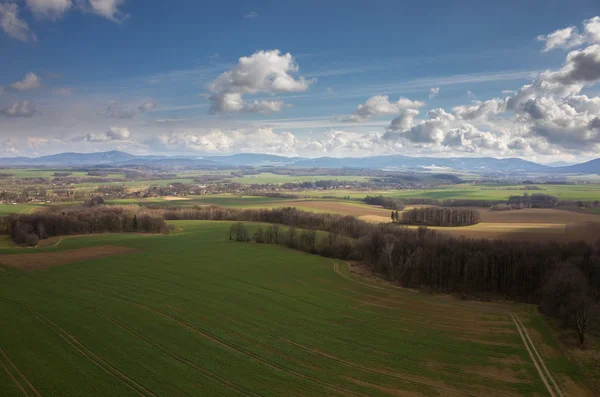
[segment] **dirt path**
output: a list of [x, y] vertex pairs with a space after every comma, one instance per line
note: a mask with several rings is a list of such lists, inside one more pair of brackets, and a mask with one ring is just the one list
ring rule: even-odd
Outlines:
[[554, 387], [556, 392], [559, 397], [564, 397], [562, 392], [554, 378], [548, 368], [547, 368], [543, 359], [536, 348], [526, 328], [517, 314], [514, 314], [514, 317], [519, 324], [522, 328], [523, 332], [530, 344], [533, 351], [538, 359], [541, 366], [545, 372], [547, 377], [550, 381]]
[[525, 328], [517, 314], [511, 314], [514, 323], [533, 362], [539, 374], [551, 397], [565, 397], [562, 393], [538, 352], [530, 337], [526, 328]]

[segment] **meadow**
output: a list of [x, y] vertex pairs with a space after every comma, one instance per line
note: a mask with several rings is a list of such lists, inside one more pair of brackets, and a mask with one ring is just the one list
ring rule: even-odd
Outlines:
[[[0, 265], [0, 396], [125, 396], [234, 395], [257, 396], [545, 396], [550, 394], [527, 349], [538, 352], [547, 369], [544, 379], [554, 388], [550, 376], [565, 396], [585, 396], [584, 379], [577, 367], [563, 355], [553, 335], [533, 306], [465, 301], [406, 290], [351, 274], [348, 264], [279, 247], [227, 241], [228, 222], [174, 221], [177, 232], [166, 236], [106, 235], [66, 238], [52, 249], [0, 249], [0, 256], [26, 253], [61, 252], [65, 263], [29, 272]], [[72, 251], [95, 246], [133, 248], [125, 254], [79, 261]], [[512, 316], [513, 312], [523, 321], [523, 328]], [[532, 342], [521, 335], [527, 330]]]
[[334, 190], [322, 191], [311, 190], [296, 193], [300, 195], [337, 197], [341, 198], [349, 196], [353, 199], [362, 199], [366, 194], [375, 195], [382, 195], [388, 197], [408, 199], [413, 198], [423, 198], [439, 200], [455, 199], [480, 200], [507, 200], [510, 196], [517, 195], [540, 193], [556, 196], [560, 200], [578, 200], [587, 201], [600, 200], [600, 184], [560, 185], [527, 185], [536, 186], [539, 190], [524, 190], [524, 185], [486, 184], [475, 184], [467, 183], [462, 184], [440, 186], [429, 189], [414, 189], [371, 191], [367, 192], [361, 191]]

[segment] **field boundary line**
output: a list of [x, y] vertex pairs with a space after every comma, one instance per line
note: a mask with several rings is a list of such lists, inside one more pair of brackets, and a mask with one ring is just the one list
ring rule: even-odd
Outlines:
[[28, 311], [39, 320], [45, 324], [54, 331], [57, 335], [80, 353], [107, 373], [112, 376], [123, 384], [129, 387], [142, 396], [150, 395], [154, 397], [159, 397], [148, 389], [135, 381], [114, 367], [98, 356], [82, 344], [74, 337], [42, 314], [26, 306], [1, 297], [0, 300], [7, 302]]
[[29, 380], [19, 369], [12, 361], [2, 348], [0, 348], [0, 354], [8, 363], [20, 376], [27, 384], [36, 396], [41, 397], [41, 395], [39, 392], [33, 385]]
[[29, 397], [29, 394], [18, 381], [13, 374], [5, 364], [0, 357], [0, 364], [8, 374], [9, 376], [23, 393], [26, 397]]
[[333, 263], [334, 265], [334, 270], [337, 274], [346, 279], [350, 281], [361, 285], [366, 286], [380, 290], [387, 291], [387, 289], [382, 287], [377, 286], [366, 283], [361, 282], [357, 280], [355, 280], [348, 276], [344, 274], [339, 270], [338, 263], [334, 261]]
[[154, 348], [162, 353], [187, 366], [196, 372], [205, 376], [212, 380], [245, 396], [253, 396], [253, 395], [261, 397], [261, 395], [245, 388], [215, 374], [214, 373], [203, 368], [193, 362], [161, 345], [139, 331], [104, 312], [98, 309], [79, 303], [74, 300], [51, 293], [47, 292], [50, 295], [70, 301], [95, 313], [111, 322]]
[[539, 360], [539, 362], [545, 371], [547, 376], [555, 387], [556, 391], [560, 397], [564, 397], [562, 392], [555, 380], [550, 371], [545, 364], [545, 363], [534, 344], [526, 328], [523, 324], [518, 314], [514, 314], [517, 321], [521, 326], [527, 339], [529, 341], [533, 351]]
[[532, 352], [520, 326], [516, 319], [514, 314], [511, 313], [512, 318], [515, 325], [519, 333], [528, 353], [532, 360], [534, 365], [539, 373], [540, 377], [547, 389], [551, 397], [556, 397], [556, 395], [552, 389], [547, 379], [537, 361], [536, 358]]

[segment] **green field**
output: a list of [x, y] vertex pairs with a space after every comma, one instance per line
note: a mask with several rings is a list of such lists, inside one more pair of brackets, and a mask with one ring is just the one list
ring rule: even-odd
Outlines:
[[0, 204], [0, 216], [6, 216], [11, 214], [24, 213], [31, 213], [41, 206], [37, 205], [31, 204]]
[[351, 276], [346, 264], [280, 247], [227, 241], [228, 222], [183, 221], [173, 223], [180, 232], [165, 236], [107, 235], [67, 238], [56, 248], [42, 250], [2, 249], [0, 254], [60, 251], [67, 258], [71, 249], [97, 245], [111, 245], [136, 248], [140, 252], [83, 261], [31, 272], [0, 266], [0, 363], [0, 396], [6, 396], [33, 395], [54, 396], [181, 396], [185, 395], [306, 396], [543, 396], [547, 394], [508, 311], [518, 311], [557, 381], [565, 387], [581, 380], [578, 370], [563, 356], [533, 306], [470, 302], [422, 294]]
[[361, 199], [368, 195], [380, 195], [397, 198], [425, 198], [441, 200], [452, 199], [485, 200], [505, 200], [514, 195], [532, 194], [541, 193], [555, 196], [561, 200], [581, 200], [585, 201], [600, 200], [600, 184], [562, 185], [537, 185], [541, 190], [523, 190], [523, 185], [499, 185], [495, 184], [485, 185], [461, 184], [442, 186], [431, 189], [415, 189], [374, 191], [316, 190], [297, 192], [295, 194], [311, 196], [329, 196], [342, 197], [349, 196], [353, 199]]
[[328, 175], [306, 176], [301, 176], [283, 175], [271, 173], [262, 173], [258, 174], [247, 175], [240, 177], [232, 178], [232, 181], [245, 184], [281, 184], [291, 182], [313, 182], [321, 180], [354, 181], [364, 181], [369, 179], [369, 177], [359, 176], [336, 176]]
[[[30, 178], [34, 177], [43, 178], [54, 178], [55, 171], [56, 172], [60, 173], [67, 172], [72, 174], [68, 177], [90, 177], [87, 172], [75, 171], [71, 171], [67, 169], [59, 169], [43, 168], [39, 169], [31, 168], [16, 168], [14, 169], [1, 169], [0, 173], [12, 174], [17, 178]], [[110, 173], [106, 178], [124, 178], [123, 174], [119, 173]]]

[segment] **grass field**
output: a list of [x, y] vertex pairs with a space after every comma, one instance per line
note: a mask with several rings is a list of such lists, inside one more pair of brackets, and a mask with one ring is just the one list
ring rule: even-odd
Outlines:
[[297, 194], [311, 196], [333, 196], [341, 198], [349, 196], [353, 199], [361, 199], [368, 195], [380, 195], [397, 198], [426, 198], [439, 200], [452, 199], [487, 200], [505, 200], [514, 195], [542, 193], [555, 196], [561, 200], [580, 200], [585, 201], [600, 200], [600, 184], [562, 185], [537, 185], [541, 190], [523, 190], [523, 185], [505, 185], [491, 184], [485, 185], [459, 184], [438, 187], [431, 189], [417, 189], [374, 191], [349, 191], [345, 190], [309, 191], [298, 192]]
[[353, 181], [364, 181], [369, 179], [369, 177], [359, 176], [338, 176], [328, 175], [306, 176], [299, 176], [283, 175], [271, 173], [261, 173], [259, 174], [245, 175], [242, 177], [232, 178], [233, 182], [248, 184], [281, 184], [291, 182], [313, 182], [321, 180]]
[[36, 209], [40, 207], [39, 205], [27, 204], [0, 204], [0, 216], [6, 216], [11, 214], [24, 213], [33, 213]]
[[[238, 395], [253, 396], [542, 396], [549, 395], [509, 312], [517, 312], [532, 338], [531, 348], [536, 347], [565, 396], [585, 396], [580, 386], [582, 378], [577, 368], [562, 355], [549, 331], [533, 306], [470, 302], [403, 290], [353, 275], [344, 263], [279, 247], [227, 241], [228, 222], [173, 222], [181, 232], [166, 236], [104, 235], [64, 239], [57, 248], [41, 250], [0, 249], [0, 264], [5, 254], [58, 251], [67, 263], [31, 273], [0, 265], [0, 396], [128, 396]], [[92, 246], [109, 246], [136, 249], [125, 254], [76, 262], [75, 253]]]
[[[39, 169], [31, 168], [24, 168], [18, 169], [4, 169], [0, 170], [1, 173], [13, 174], [15, 178], [28, 178], [32, 177], [47, 178], [54, 178], [54, 175], [56, 172], [61, 173], [71, 173], [70, 177], [90, 177], [87, 172], [75, 171], [71, 171], [67, 169], [57, 169], [43, 168]], [[123, 173], [110, 173], [106, 178], [124, 178]]]

